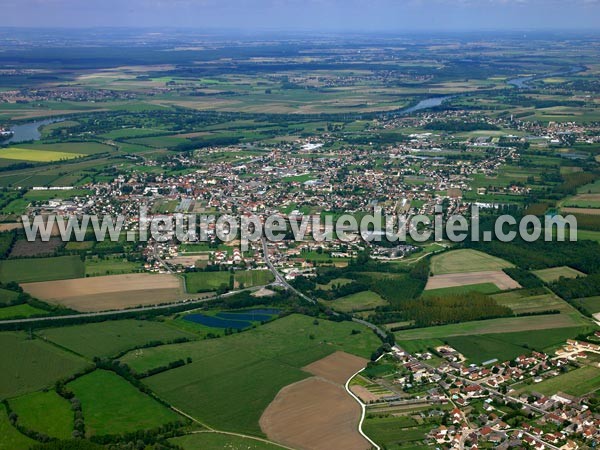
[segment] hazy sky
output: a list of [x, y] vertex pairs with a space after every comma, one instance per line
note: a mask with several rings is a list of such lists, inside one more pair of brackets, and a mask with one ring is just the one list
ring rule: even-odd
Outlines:
[[256, 30], [388, 31], [432, 30], [531, 29], [600, 29], [600, 0], [0, 0], [1, 26], [49, 26], [72, 27], [107, 26], [221, 28]]

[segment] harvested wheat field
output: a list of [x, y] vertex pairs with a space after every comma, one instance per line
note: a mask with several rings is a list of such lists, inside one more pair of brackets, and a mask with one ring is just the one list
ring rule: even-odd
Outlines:
[[600, 215], [600, 208], [586, 208], [568, 207], [564, 207], [566, 208], [561, 208], [561, 213], [572, 214], [579, 214], [596, 215]]
[[22, 284], [23, 289], [31, 295], [42, 300], [62, 305], [78, 311], [89, 312], [119, 309], [123, 309], [140, 305], [150, 305], [174, 301], [183, 298], [183, 292], [181, 280], [176, 276], [168, 274], [154, 274], [141, 273], [137, 274], [115, 275]]
[[363, 358], [340, 351], [338, 351], [330, 355], [306, 366], [302, 369], [314, 375], [344, 386], [346, 381], [353, 375], [367, 365], [368, 361]]
[[357, 430], [361, 412], [360, 406], [345, 390], [342, 386], [320, 378], [312, 377], [283, 388], [264, 412], [260, 420], [260, 426], [270, 440], [298, 449], [323, 450], [337, 449], [354, 450], [363, 450], [371, 447], [368, 441], [361, 436]]
[[486, 283], [494, 283], [499, 289], [504, 290], [519, 288], [521, 287], [516, 281], [511, 278], [503, 271], [485, 271], [483, 272], [455, 273], [451, 274], [435, 275], [429, 278], [425, 290], [429, 290], [436, 289]]
[[367, 360], [344, 352], [336, 352], [303, 368], [303, 370], [318, 375], [284, 387], [280, 391], [264, 412], [260, 420], [261, 429], [273, 441], [298, 449], [327, 450], [334, 448], [341, 448], [349, 450], [361, 450], [371, 448], [370, 443], [357, 431], [361, 413], [361, 407], [346, 391], [344, 385], [348, 379], [367, 364]]

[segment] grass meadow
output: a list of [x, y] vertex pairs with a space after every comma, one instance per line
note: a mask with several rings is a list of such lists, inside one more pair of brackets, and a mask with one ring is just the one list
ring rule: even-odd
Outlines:
[[0, 405], [0, 450], [28, 450], [33, 445], [37, 443], [37, 442], [21, 434], [18, 430], [13, 427], [9, 421], [5, 405]]
[[186, 450], [195, 450], [199, 449], [206, 450], [238, 449], [251, 450], [276, 450], [284, 448], [277, 445], [249, 438], [212, 432], [200, 432], [170, 439], [169, 442]]
[[112, 435], [132, 432], [138, 430], [157, 428], [162, 425], [181, 420], [180, 416], [156, 400], [143, 393], [128, 382], [114, 373], [102, 370], [97, 370], [68, 384], [67, 388], [72, 391], [81, 402], [85, 421], [87, 435]]
[[461, 273], [502, 270], [504, 268], [512, 267], [513, 265], [499, 258], [471, 249], [461, 249], [442, 253], [433, 257], [431, 261], [431, 271], [436, 275], [455, 273]]
[[58, 257], [22, 259], [4, 260], [0, 262], [0, 282], [4, 283], [14, 281], [21, 283], [56, 280], [74, 278], [79, 278], [84, 276], [84, 265], [79, 256], [62, 256]]
[[219, 272], [191, 272], [185, 274], [186, 287], [187, 293], [195, 293], [215, 291], [223, 285], [229, 286], [231, 274], [227, 271], [221, 271]]
[[330, 301], [322, 301], [321, 303], [338, 311], [343, 312], [363, 311], [376, 308], [378, 306], [384, 306], [388, 304], [383, 298], [373, 291], [368, 290], [366, 291], [362, 291]]
[[55, 328], [44, 329], [38, 333], [41, 337], [70, 350], [87, 358], [112, 356], [132, 348], [146, 344], [153, 341], [171, 341], [178, 338], [194, 338], [194, 335], [159, 322], [138, 320], [117, 320]]
[[68, 401], [60, 396], [54, 390], [44, 392], [42, 391], [29, 394], [16, 398], [10, 401], [10, 405], [12, 409], [18, 416], [18, 423], [25, 427], [55, 438], [62, 439], [70, 439], [72, 434], [74, 422], [74, 417], [71, 405]]
[[0, 399], [10, 398], [42, 389], [51, 385], [60, 379], [80, 371], [90, 364], [77, 356], [60, 349], [39, 339], [29, 339], [27, 334], [23, 333], [3, 332], [0, 336], [0, 360], [4, 363], [0, 372]]
[[560, 267], [556, 267], [545, 269], [533, 271], [533, 273], [546, 283], [550, 283], [558, 280], [562, 277], [567, 278], [575, 278], [587, 275], [577, 270], [567, 266], [562, 266]]

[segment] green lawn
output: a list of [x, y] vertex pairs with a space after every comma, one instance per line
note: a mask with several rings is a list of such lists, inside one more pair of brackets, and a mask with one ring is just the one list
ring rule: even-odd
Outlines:
[[5, 405], [0, 405], [0, 450], [28, 450], [33, 445], [38, 443], [23, 435], [10, 424], [6, 410]]
[[322, 304], [341, 312], [349, 312], [373, 309], [378, 306], [384, 306], [388, 304], [385, 300], [376, 293], [369, 290], [356, 293], [330, 301], [321, 301]]
[[194, 335], [156, 321], [126, 319], [128, 320], [117, 320], [79, 325], [45, 329], [39, 332], [40, 336], [88, 358], [112, 356], [127, 350], [150, 342], [157, 341], [167, 342], [179, 338], [194, 338]]
[[186, 288], [188, 293], [195, 293], [215, 291], [223, 285], [230, 286], [230, 278], [231, 274], [227, 271], [222, 271], [218, 272], [191, 272], [185, 274]]
[[70, 403], [53, 391], [37, 392], [16, 398], [10, 401], [10, 405], [12, 409], [18, 416], [18, 423], [27, 428], [44, 434], [48, 436], [63, 439], [70, 439], [72, 434], [74, 418]]
[[560, 266], [562, 267], [557, 267], [539, 270], [533, 271], [533, 273], [546, 283], [550, 283], [558, 280], [562, 277], [567, 278], [576, 278], [582, 276], [587, 276], [583, 273], [567, 266]]
[[79, 278], [84, 276], [84, 265], [79, 256], [59, 256], [61, 257], [39, 258], [5, 260], [0, 262], [0, 282], [5, 283], [11, 281], [15, 281], [20, 283], [44, 281], [56, 280], [74, 278]]
[[173, 438], [169, 440], [170, 443], [187, 450], [220, 450], [224, 449], [233, 450], [277, 450], [283, 447], [249, 438], [211, 432], [202, 432]]
[[181, 420], [180, 416], [157, 401], [140, 391], [124, 379], [112, 372], [97, 370], [68, 384], [67, 388], [72, 391], [81, 402], [86, 428], [86, 435], [114, 435], [147, 429], [153, 429], [165, 424]]
[[[308, 377], [300, 368], [341, 349], [367, 358], [381, 343], [370, 330], [350, 322], [336, 323], [320, 319], [316, 325], [313, 318], [300, 315], [292, 315], [242, 333], [216, 339], [145, 349], [141, 352], [132, 352], [120, 359], [140, 373], [179, 359], [193, 358], [191, 364], [144, 379], [145, 383], [162, 398], [205, 423], [220, 429], [262, 435], [258, 422], [262, 412], [282, 387]], [[354, 329], [361, 330], [359, 334], [351, 334]]]
[[434, 256], [431, 260], [431, 271], [436, 275], [455, 273], [459, 273], [502, 270], [504, 268], [513, 267], [513, 265], [499, 258], [475, 250], [467, 249], [462, 249], [445, 252]]
[[51, 385], [60, 379], [84, 369], [88, 364], [85, 360], [38, 339], [29, 340], [27, 333], [2, 332], [0, 336], [0, 361], [2, 361], [2, 370], [0, 370], [0, 400], [28, 393], [42, 389]]

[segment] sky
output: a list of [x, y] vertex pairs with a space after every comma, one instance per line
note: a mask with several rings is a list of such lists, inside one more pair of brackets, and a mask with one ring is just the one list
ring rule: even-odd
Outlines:
[[19, 27], [157, 27], [165, 27], [251, 31], [273, 30], [278, 31], [376, 31], [389, 32], [445, 30], [600, 30], [600, 0], [0, 0], [1, 25]]

